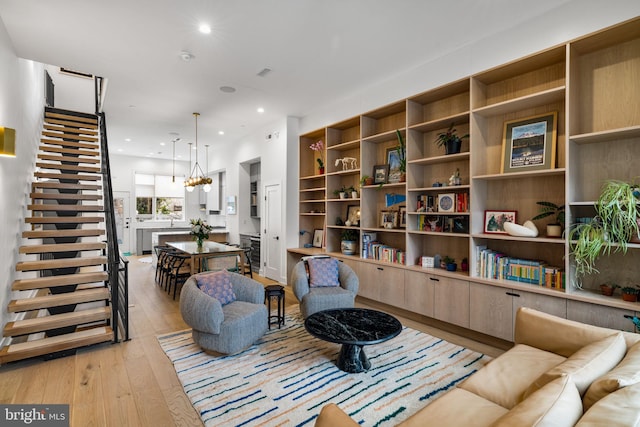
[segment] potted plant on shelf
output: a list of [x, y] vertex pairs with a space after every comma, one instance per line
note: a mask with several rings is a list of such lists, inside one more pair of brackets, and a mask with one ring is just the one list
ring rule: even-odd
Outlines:
[[358, 198], [358, 194], [356, 188], [355, 190], [354, 186], [351, 186], [347, 188], [346, 189], [347, 194], [350, 194], [352, 199], [356, 199]]
[[541, 206], [541, 209], [539, 214], [532, 218], [533, 221], [542, 219], [554, 215], [555, 217], [555, 222], [547, 224], [547, 237], [561, 237], [565, 221], [565, 204], [559, 205], [546, 201], [538, 201], [537, 204]]
[[599, 197], [596, 203], [596, 211], [602, 222], [605, 230], [611, 242], [617, 243], [622, 251], [626, 253], [627, 245], [634, 237], [638, 238], [640, 233], [639, 222], [639, 216], [640, 190], [638, 185], [618, 180], [609, 180], [604, 184]]
[[341, 199], [346, 199], [348, 194], [345, 186], [343, 186], [339, 189], [337, 189], [333, 191], [334, 195], [340, 198]]
[[461, 264], [461, 269], [463, 272], [467, 272], [469, 270], [468, 259], [466, 257], [462, 259]]
[[360, 180], [360, 187], [372, 185], [374, 184], [374, 178], [367, 175], [363, 175]]
[[324, 158], [324, 144], [322, 140], [318, 140], [317, 142], [310, 145], [309, 148], [314, 151], [318, 152], [319, 157], [316, 160], [318, 164], [318, 170], [320, 175], [323, 175], [325, 171]]
[[608, 296], [612, 296], [614, 294], [615, 290], [616, 289], [620, 287], [616, 284], [605, 284], [607, 283], [599, 285], [602, 293], [602, 295]]
[[356, 254], [357, 246], [359, 237], [358, 235], [358, 231], [354, 229], [346, 229], [342, 231], [341, 238], [341, 252], [346, 255], [352, 255]]
[[400, 182], [406, 182], [406, 145], [404, 139], [400, 130], [396, 130], [397, 140], [398, 138], [398, 144], [396, 147], [396, 152], [398, 153], [399, 161], [400, 178]]
[[457, 269], [457, 265], [454, 258], [448, 257], [450, 256], [445, 256], [442, 262], [445, 264], [447, 272], [448, 271], [456, 271]]
[[622, 295], [622, 299], [625, 301], [632, 302], [636, 302], [638, 297], [638, 294], [640, 291], [638, 288], [630, 287], [623, 287], [621, 290]]
[[454, 123], [451, 123], [450, 127], [444, 132], [438, 134], [436, 140], [434, 141], [438, 147], [445, 147], [445, 151], [447, 155], [452, 154], [459, 153], [461, 149], [462, 139], [470, 137], [468, 133], [462, 136], [458, 136], [454, 127]]
[[607, 241], [605, 238], [605, 232], [599, 218], [594, 218], [590, 223], [581, 223], [573, 226], [569, 234], [570, 250], [574, 260], [575, 267], [576, 287], [581, 288], [581, 278], [592, 273], [598, 273], [595, 263], [598, 258], [607, 246]]

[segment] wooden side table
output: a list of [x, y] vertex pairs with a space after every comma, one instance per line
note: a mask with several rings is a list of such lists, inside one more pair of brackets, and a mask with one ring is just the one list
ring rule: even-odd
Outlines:
[[[265, 302], [268, 306], [268, 322], [269, 330], [272, 324], [277, 324], [279, 329], [285, 322], [285, 296], [284, 287], [280, 285], [270, 285], [265, 287]], [[275, 300], [277, 304], [277, 315], [272, 315], [272, 310], [271, 306], [272, 300]]]

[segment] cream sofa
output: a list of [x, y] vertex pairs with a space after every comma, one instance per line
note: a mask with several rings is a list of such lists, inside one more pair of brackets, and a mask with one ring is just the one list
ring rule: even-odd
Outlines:
[[[592, 326], [560, 318], [528, 308], [520, 308], [516, 315], [514, 347], [495, 359], [458, 386], [436, 399], [399, 425], [403, 427], [450, 426], [568, 426], [593, 427], [640, 426], [640, 335]], [[315, 423], [316, 427], [342, 426], [359, 426], [334, 404], [327, 404], [322, 410]]]

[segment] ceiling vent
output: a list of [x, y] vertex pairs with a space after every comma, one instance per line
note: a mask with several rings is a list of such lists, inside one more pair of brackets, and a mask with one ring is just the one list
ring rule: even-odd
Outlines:
[[92, 74], [71, 70], [66, 68], [60, 67], [60, 73], [76, 77], [83, 78], [93, 79], [94, 76]]
[[272, 70], [269, 68], [263, 68], [259, 73], [258, 71], [257, 76], [264, 77], [266, 77]]

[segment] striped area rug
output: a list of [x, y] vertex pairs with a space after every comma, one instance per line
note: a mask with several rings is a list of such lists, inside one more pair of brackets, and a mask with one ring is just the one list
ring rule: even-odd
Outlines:
[[268, 331], [262, 339], [249, 349], [237, 355], [217, 357], [203, 352], [192, 340], [190, 330], [159, 336], [160, 345], [174, 365], [185, 392], [207, 426], [312, 426], [322, 406], [330, 402], [335, 403], [363, 426], [392, 426], [407, 418], [428, 403], [469, 376], [489, 361], [489, 357], [406, 327], [399, 336], [387, 342], [365, 347], [365, 351], [373, 366], [367, 373], [349, 374], [338, 369], [334, 363], [341, 346], [320, 340], [309, 335], [304, 328], [302, 317], [297, 309], [286, 317], [286, 326]]

